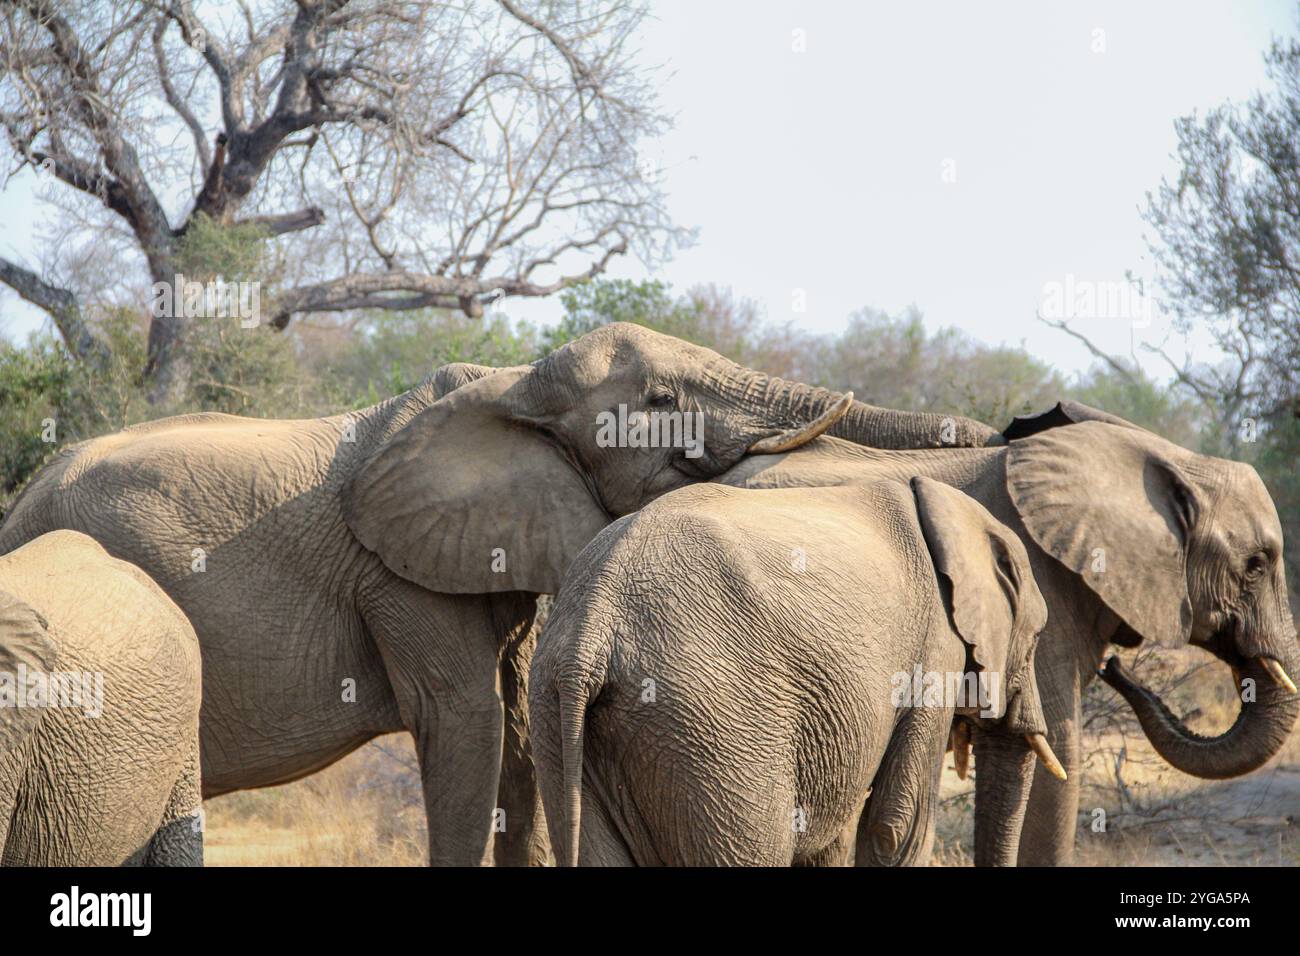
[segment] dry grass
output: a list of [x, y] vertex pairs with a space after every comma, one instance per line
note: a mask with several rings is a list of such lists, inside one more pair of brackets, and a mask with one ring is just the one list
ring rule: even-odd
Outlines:
[[426, 863], [426, 837], [423, 805], [411, 737], [397, 733], [371, 742], [342, 760], [310, 777], [284, 786], [235, 793], [205, 801], [205, 862], [209, 865], [296, 866], [418, 866]]

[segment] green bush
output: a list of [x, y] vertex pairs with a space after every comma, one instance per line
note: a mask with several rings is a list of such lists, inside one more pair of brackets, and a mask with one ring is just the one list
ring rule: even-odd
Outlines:
[[339, 356], [320, 364], [319, 373], [326, 387], [342, 398], [341, 405], [357, 407], [371, 404], [411, 388], [444, 363], [463, 362], [501, 367], [525, 364], [537, 358], [540, 347], [538, 330], [523, 322], [512, 325], [506, 317], [496, 313], [475, 320], [460, 313], [438, 310], [420, 310], [408, 312], [378, 312], [367, 315], [358, 325], [351, 346]]

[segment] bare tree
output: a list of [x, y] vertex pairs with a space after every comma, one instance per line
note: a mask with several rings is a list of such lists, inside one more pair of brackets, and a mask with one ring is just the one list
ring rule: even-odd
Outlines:
[[[646, 13], [638, 0], [467, 0], [453, 5], [429, 0], [246, 0], [210, 8], [184, 0], [0, 0], [0, 122], [17, 171], [29, 166], [47, 174], [45, 195], [95, 243], [122, 241], [151, 283], [172, 283], [184, 240], [199, 220], [258, 227], [279, 263], [269, 320], [282, 330], [296, 313], [452, 306], [474, 317], [499, 296], [543, 296], [603, 271], [612, 258], [631, 249], [652, 262], [684, 236], [668, 222], [654, 171], [640, 158], [639, 145], [667, 126], [654, 104], [651, 70], [638, 64], [631, 39]], [[0, 281], [50, 314], [69, 348], [85, 361], [102, 352], [82, 301], [99, 290], [67, 288], [55, 278], [59, 249], [51, 249], [43, 269], [0, 258]], [[172, 400], [188, 381], [184, 347], [189, 318], [155, 314], [148, 333], [151, 400]]]

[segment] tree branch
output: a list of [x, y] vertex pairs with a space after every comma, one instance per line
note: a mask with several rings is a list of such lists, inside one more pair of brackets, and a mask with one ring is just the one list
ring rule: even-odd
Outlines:
[[1036, 317], [1040, 322], [1064, 332], [1079, 341], [1087, 348], [1089, 352], [1131, 383], [1140, 384], [1139, 380], [1131, 368], [1126, 367], [1112, 356], [1106, 353], [1089, 340], [1086, 336], [1069, 326], [1066, 320], [1050, 320], [1036, 312]]
[[70, 351], [79, 359], [102, 365], [107, 363], [108, 351], [83, 319], [76, 297], [68, 290], [50, 284], [33, 272], [7, 259], [0, 258], [0, 280], [11, 288], [24, 300], [48, 312]]
[[253, 225], [261, 228], [273, 236], [302, 231], [325, 223], [325, 213], [319, 208], [314, 206], [293, 212], [276, 214], [259, 215], [236, 221], [235, 226]]
[[152, 43], [161, 87], [166, 101], [190, 129], [198, 155], [201, 168], [206, 169], [211, 165], [211, 155], [203, 129], [194, 113], [176, 89], [172, 81], [162, 41], [169, 19], [160, 16], [152, 35]]
[[103, 202], [106, 207], [126, 219], [128, 223], [134, 223], [134, 214], [122, 185], [114, 179], [96, 173], [86, 164], [71, 156], [52, 156], [42, 151], [32, 151], [28, 156], [29, 162], [39, 170], [48, 169], [62, 182]]
[[[75, 111], [83, 118], [86, 131], [98, 145], [104, 165], [120, 191], [120, 205], [131, 212], [127, 218], [152, 264], [159, 258], [160, 250], [170, 241], [170, 229], [165, 212], [147, 181], [134, 148], [123, 136], [121, 126], [98, 82], [98, 76], [90, 57], [82, 47], [76, 31], [64, 17], [53, 12], [39, 0], [21, 0], [21, 4], [33, 21], [40, 24], [51, 38], [51, 49], [65, 71]], [[109, 204], [116, 211], [121, 212], [120, 207]]]
[[569, 66], [576, 86], [580, 88], [595, 86], [589, 69], [573, 48], [554, 31], [539, 20], [521, 11], [509, 0], [497, 0], [501, 7], [517, 20], [543, 36], [563, 57]]
[[500, 276], [485, 279], [466, 277], [424, 275], [400, 271], [352, 275], [282, 291], [279, 295], [271, 324], [280, 329], [286, 327], [292, 315], [296, 313], [369, 309], [407, 310], [426, 307], [459, 308], [472, 318], [482, 316], [484, 301], [507, 296], [545, 296], [593, 278], [604, 270], [612, 257], [626, 252], [626, 242], [620, 241], [582, 274], [562, 277], [549, 284], [534, 283], [524, 278]]

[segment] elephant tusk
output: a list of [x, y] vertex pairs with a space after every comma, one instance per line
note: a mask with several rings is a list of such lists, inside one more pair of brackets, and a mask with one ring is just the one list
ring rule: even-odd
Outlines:
[[960, 780], [966, 780], [968, 775], [971, 749], [970, 727], [963, 721], [957, 721], [952, 727], [950, 739], [954, 757], [954, 767]]
[[1044, 735], [1040, 733], [1024, 735], [1030, 748], [1049, 771], [1061, 781], [1067, 780], [1067, 774], [1049, 745]]
[[1297, 693], [1297, 686], [1279, 662], [1272, 658], [1262, 656], [1261, 663], [1276, 683], [1284, 688], [1289, 692], [1293, 694]]
[[797, 428], [784, 431], [757, 441], [747, 449], [749, 454], [774, 454], [789, 451], [799, 447], [821, 435], [848, 411], [853, 401], [852, 391], [845, 393], [838, 401], [811, 422]]

